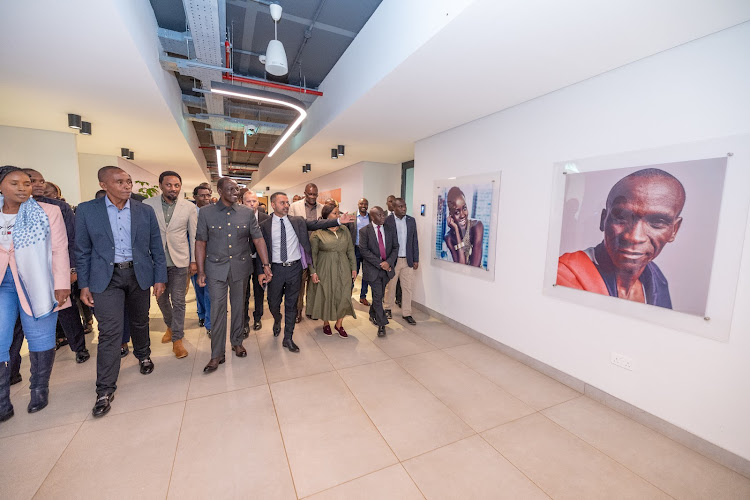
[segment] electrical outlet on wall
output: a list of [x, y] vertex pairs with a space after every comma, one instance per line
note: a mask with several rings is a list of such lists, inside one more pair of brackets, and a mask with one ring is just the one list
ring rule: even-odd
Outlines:
[[615, 352], [611, 352], [611, 363], [622, 368], [632, 371], [634, 370], [634, 364], [632, 359], [628, 357], [621, 354]]

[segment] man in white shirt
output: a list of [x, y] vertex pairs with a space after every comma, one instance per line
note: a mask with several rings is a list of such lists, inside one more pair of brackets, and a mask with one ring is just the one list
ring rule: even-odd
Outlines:
[[[265, 292], [258, 279], [259, 274], [255, 268], [249, 278], [245, 297], [244, 308], [244, 327], [243, 331], [246, 338], [249, 334], [250, 325], [249, 306], [250, 294], [251, 290], [254, 297], [253, 326], [254, 331], [260, 330], [262, 327], [263, 304]], [[242, 203], [249, 208], [255, 213], [259, 225], [270, 216], [260, 211], [257, 194], [251, 190], [247, 190], [242, 195]], [[252, 259], [257, 259], [257, 252], [251, 242]]]
[[411, 304], [415, 272], [419, 266], [419, 256], [418, 239], [415, 218], [406, 215], [406, 204], [402, 198], [396, 198], [393, 203], [394, 214], [386, 218], [385, 224], [395, 228], [397, 234], [399, 247], [398, 256], [395, 267], [395, 277], [387, 283], [385, 292], [384, 307], [386, 318], [392, 318], [391, 310], [396, 299], [396, 284], [400, 280], [402, 292], [402, 314], [405, 321], [412, 325], [417, 324], [412, 315]]

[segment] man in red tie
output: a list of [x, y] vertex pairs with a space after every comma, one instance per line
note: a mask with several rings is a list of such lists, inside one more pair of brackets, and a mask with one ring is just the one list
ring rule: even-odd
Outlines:
[[360, 229], [360, 251], [363, 261], [363, 277], [371, 286], [373, 302], [370, 307], [370, 321], [378, 327], [378, 337], [385, 337], [385, 326], [388, 322], [383, 307], [383, 300], [386, 284], [395, 275], [394, 270], [399, 248], [397, 236], [394, 226], [384, 226], [385, 214], [381, 207], [376, 206], [369, 211], [371, 223]]

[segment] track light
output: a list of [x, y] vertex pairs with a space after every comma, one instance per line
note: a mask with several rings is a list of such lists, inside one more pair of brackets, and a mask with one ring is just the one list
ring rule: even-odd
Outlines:
[[130, 152], [128, 148], [121, 148], [121, 157], [125, 159], [128, 159], [130, 155]]
[[338, 149], [334, 148], [332, 149], [331, 150], [331, 158], [333, 159], [337, 159], [338, 157]]
[[345, 148], [345, 146], [343, 145], [338, 145], [337, 152], [339, 157], [340, 156], [344, 156]]
[[134, 151], [130, 151], [129, 154], [128, 159], [132, 161], [134, 160]]
[[77, 129], [81, 129], [81, 126], [82, 120], [80, 115], [72, 114], [68, 114], [68, 125], [70, 128]]
[[90, 122], [83, 121], [81, 124], [80, 134], [85, 135], [91, 135], [91, 124]]

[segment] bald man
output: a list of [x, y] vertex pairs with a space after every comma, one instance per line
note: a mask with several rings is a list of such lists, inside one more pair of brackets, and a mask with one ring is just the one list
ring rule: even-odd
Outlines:
[[603, 233], [603, 241], [595, 247], [562, 255], [558, 262], [557, 284], [559, 285], [672, 309], [667, 279], [657, 265], [653, 262], [667, 244], [674, 241], [682, 223], [681, 213], [686, 200], [686, 194], [683, 186], [677, 178], [660, 169], [650, 168], [637, 171], [618, 181], [609, 192], [600, 220], [600, 229]]

